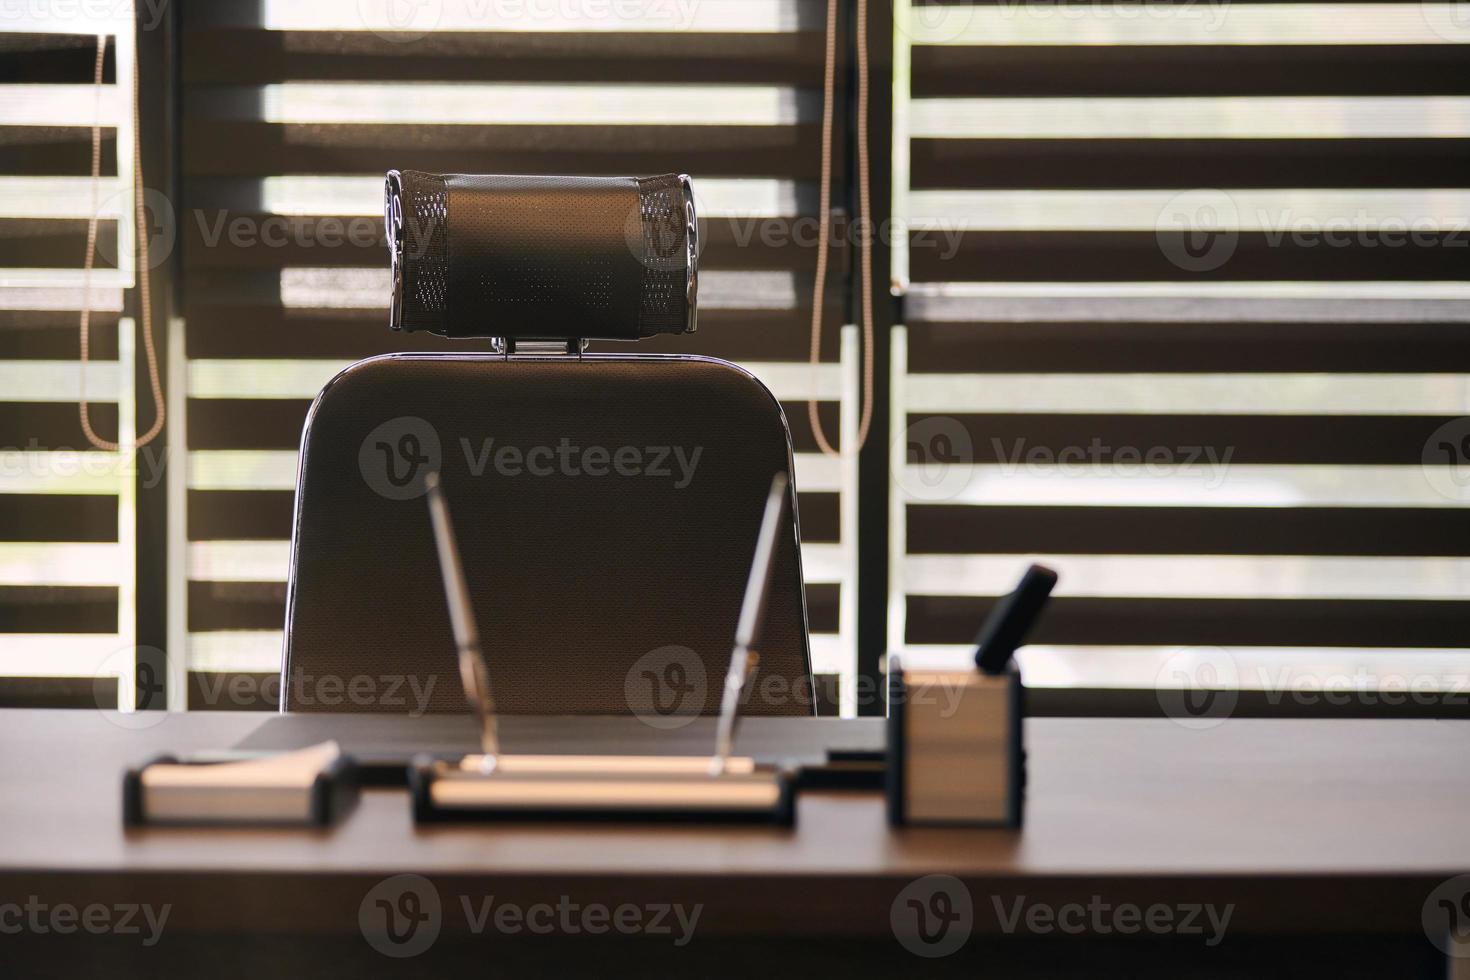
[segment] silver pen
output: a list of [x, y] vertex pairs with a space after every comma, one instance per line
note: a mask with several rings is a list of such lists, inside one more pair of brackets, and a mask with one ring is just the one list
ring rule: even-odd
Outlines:
[[488, 672], [481, 650], [477, 625], [470, 602], [455, 535], [437, 471], [425, 475], [429, 509], [457, 652], [461, 679], [466, 697], [479, 722], [482, 751], [489, 766], [499, 753], [498, 726]]
[[758, 650], [763, 628], [787, 494], [788, 481], [786, 475], [778, 472], [772, 480], [758, 536], [756, 548], [737, 626], [735, 641], [725, 681], [720, 712], [717, 724], [715, 755], [710, 770], [715, 776], [723, 773], [733, 748], [733, 740], [740, 707], [740, 696], [745, 683], [752, 655]]

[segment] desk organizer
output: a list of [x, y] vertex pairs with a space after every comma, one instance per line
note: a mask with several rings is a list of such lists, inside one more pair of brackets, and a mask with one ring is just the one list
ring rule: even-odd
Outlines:
[[889, 818], [892, 825], [949, 825], [1018, 827], [1022, 824], [1025, 772], [1022, 719], [1024, 692], [1020, 671], [1013, 660], [1001, 674], [989, 675], [976, 670], [906, 670], [897, 656], [890, 658], [887, 778]]

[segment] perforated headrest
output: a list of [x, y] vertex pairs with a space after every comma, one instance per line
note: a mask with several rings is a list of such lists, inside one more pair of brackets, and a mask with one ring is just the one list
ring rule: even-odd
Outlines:
[[697, 224], [690, 178], [673, 174], [647, 178], [489, 175], [436, 175], [413, 171], [389, 171], [386, 182], [385, 217], [394, 275], [390, 327], [457, 338], [558, 339], [585, 338], [628, 340], [694, 331], [697, 305]]

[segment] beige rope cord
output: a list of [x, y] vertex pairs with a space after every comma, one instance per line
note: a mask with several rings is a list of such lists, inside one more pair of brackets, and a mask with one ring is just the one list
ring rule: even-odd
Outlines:
[[[857, 227], [860, 252], [862, 340], [863, 344], [862, 411], [857, 443], [850, 451], [859, 451], [866, 442], [871, 425], [873, 410], [875, 336], [872, 295], [872, 258], [868, 118], [869, 72], [867, 18], [868, 0], [856, 0], [857, 122], [857, 158], [859, 193], [859, 213]], [[811, 326], [810, 363], [814, 377], [820, 364], [821, 346], [822, 302], [825, 290], [830, 243], [830, 203], [836, 48], [836, 22], [839, 0], [828, 0], [825, 45], [818, 243]], [[809, 419], [817, 442], [823, 453], [832, 456], [840, 455], [825, 436], [814, 391], [808, 402]]]
[[[134, 188], [137, 252], [135, 264], [138, 276], [145, 353], [156, 418], [150, 430], [135, 441], [129, 450], [140, 448], [152, 442], [164, 427], [166, 412], [152, 327], [151, 274], [148, 231], [142, 166], [138, 76], [140, 71], [135, 58], [132, 80], [132, 97], [134, 160]], [[117, 451], [122, 448], [119, 443], [102, 439], [92, 428], [86, 391], [86, 376], [90, 350], [91, 279], [98, 228], [98, 204], [97, 197], [101, 166], [101, 132], [100, 109], [107, 44], [107, 35], [98, 35], [94, 72], [96, 106], [91, 133], [91, 203], [83, 270], [82, 298], [79, 329], [81, 379], [80, 383], [79, 416], [83, 433], [93, 447], [107, 451]]]

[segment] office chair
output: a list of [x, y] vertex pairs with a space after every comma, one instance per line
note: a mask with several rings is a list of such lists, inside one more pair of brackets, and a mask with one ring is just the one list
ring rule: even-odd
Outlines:
[[[492, 336], [492, 353], [392, 354], [357, 362], [327, 383], [310, 410], [301, 442], [283, 653], [283, 711], [463, 711], [465, 703], [426, 504], [424, 476], [437, 471], [448, 501], [498, 706], [504, 714], [636, 714], [655, 720], [717, 711], [764, 503], [774, 473], [793, 474], [791, 441], [780, 403], [755, 377], [733, 365], [710, 357], [585, 353], [587, 338], [627, 339], [696, 329], [697, 228], [688, 178], [449, 177], [396, 171], [388, 175], [387, 208], [394, 286], [389, 326], [457, 337]], [[747, 715], [811, 715], [814, 707], [793, 483], [769, 597], [766, 639], [744, 703]]]

